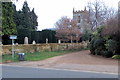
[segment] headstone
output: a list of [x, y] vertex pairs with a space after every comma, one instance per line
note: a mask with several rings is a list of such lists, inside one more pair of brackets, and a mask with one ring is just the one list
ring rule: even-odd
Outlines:
[[32, 44], [36, 44], [35, 40], [33, 40]]
[[71, 43], [73, 43], [72, 39], [72, 35], [71, 38]]
[[15, 44], [18, 45], [18, 43]]
[[24, 40], [24, 44], [28, 44], [28, 37], [25, 37]]
[[58, 40], [59, 45], [61, 42], [61, 40]]
[[48, 42], [48, 38], [46, 38], [46, 45]]

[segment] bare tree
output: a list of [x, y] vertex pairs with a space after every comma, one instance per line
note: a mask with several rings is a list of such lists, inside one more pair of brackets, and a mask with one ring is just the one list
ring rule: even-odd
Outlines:
[[107, 8], [106, 12], [107, 10], [106, 21], [108, 21], [112, 18], [115, 18], [117, 14], [117, 10], [115, 10], [115, 9], [111, 7], [112, 8]]
[[120, 33], [120, 26], [117, 24], [119, 24], [118, 21], [118, 16], [111, 18], [108, 20], [107, 19], [106, 25], [107, 26], [103, 29], [102, 34], [105, 35], [118, 34], [119, 31]]
[[100, 0], [95, 0], [95, 2], [88, 2], [87, 6], [89, 10], [90, 21], [89, 19], [92, 29], [96, 28], [96, 27], [104, 25], [107, 20], [115, 15], [116, 11], [112, 8], [108, 8], [108, 6], [106, 6], [104, 2]]
[[64, 42], [72, 41], [71, 42], [72, 44], [73, 40], [77, 42], [80, 38], [80, 33], [81, 35], [80, 30], [81, 29], [78, 29], [77, 25], [77, 21], [73, 20], [72, 20], [69, 18], [65, 16], [63, 17], [59, 20], [57, 21], [55, 25], [57, 29], [56, 32], [56, 37], [60, 40]]

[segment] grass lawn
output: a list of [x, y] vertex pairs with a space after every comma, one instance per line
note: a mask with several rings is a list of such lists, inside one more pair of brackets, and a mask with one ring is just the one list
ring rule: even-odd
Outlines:
[[[54, 51], [52, 52], [41, 52], [29, 53], [25, 53], [25, 61], [36, 61], [46, 59], [52, 57], [61, 55], [66, 54], [74, 51]], [[13, 59], [12, 56], [13, 55], [8, 54], [10, 55], [7, 54], [2, 56], [2, 61], [0, 62], [4, 63], [17, 62], [18, 62], [18, 56], [19, 55], [15, 54]]]

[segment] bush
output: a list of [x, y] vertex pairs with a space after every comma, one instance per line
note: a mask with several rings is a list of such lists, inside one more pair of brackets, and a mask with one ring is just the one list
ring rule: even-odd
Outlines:
[[[116, 52], [116, 49], [118, 45], [117, 45], [117, 42], [113, 40], [110, 39], [110, 40], [108, 40], [107, 42], [105, 42], [105, 39], [99, 37], [99, 38], [96, 38], [96, 39], [95, 38], [91, 40], [91, 43], [90, 43], [90, 51], [91, 51], [91, 54], [94, 54], [94, 55], [101, 55], [105, 57], [112, 57], [114, 54], [117, 54], [115, 53]], [[105, 44], [106, 43], [106, 44]]]
[[90, 43], [90, 48], [91, 54], [96, 55], [94, 54], [101, 55], [101, 50], [104, 50], [105, 48], [104, 42], [105, 43], [104, 39], [100, 38], [93, 38]]
[[[101, 55], [105, 57], [111, 57], [116, 54], [116, 55], [120, 55], [120, 54], [117, 53], [120, 53], [120, 48], [119, 50], [120, 46], [120, 40], [119, 36], [115, 35], [112, 36], [108, 35], [102, 35], [102, 33], [101, 33], [104, 28], [104, 26], [102, 27], [97, 28], [97, 30], [96, 31], [92, 33], [91, 38], [92, 36], [92, 39], [90, 43], [90, 48], [91, 54]], [[118, 59], [118, 56], [117, 57]]]
[[95, 49], [95, 54], [98, 55], [102, 55], [103, 53], [103, 49], [101, 45], [100, 47]]
[[105, 47], [104, 44], [105, 43], [104, 39], [100, 38], [99, 38], [95, 40], [94, 44], [93, 44], [95, 48], [99, 48], [100, 46]]
[[90, 46], [89, 44], [91, 54], [95, 55], [95, 49], [93, 43], [94, 45], [95, 39], [96, 38], [93, 38], [90, 43]]
[[108, 40], [107, 45], [108, 43], [107, 47], [108, 51], [112, 51], [110, 52], [115, 53], [117, 46], [117, 42], [113, 40], [109, 39], [111, 40]]
[[99, 49], [95, 49], [95, 54], [97, 55], [101, 55], [101, 51]]
[[120, 59], [120, 55], [114, 55], [113, 57], [112, 55], [112, 59]]
[[91, 52], [91, 53], [95, 55], [95, 54], [98, 55], [102, 55], [102, 52], [100, 51], [105, 50], [105, 46], [104, 43], [105, 43], [104, 39], [100, 38], [95, 39], [95, 37], [91, 42], [90, 48]]
[[102, 56], [107, 57], [108, 58], [113, 56], [113, 53], [109, 51], [103, 51]]

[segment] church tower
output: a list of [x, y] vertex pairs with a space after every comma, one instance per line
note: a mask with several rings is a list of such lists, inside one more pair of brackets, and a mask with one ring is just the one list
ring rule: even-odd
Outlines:
[[76, 20], [77, 21], [77, 25], [81, 31], [82, 32], [84, 32], [84, 29], [88, 27], [89, 23], [88, 19], [89, 21], [89, 11], [86, 10], [86, 6], [84, 9], [85, 10], [80, 10], [76, 11], [73, 7], [73, 20]]

